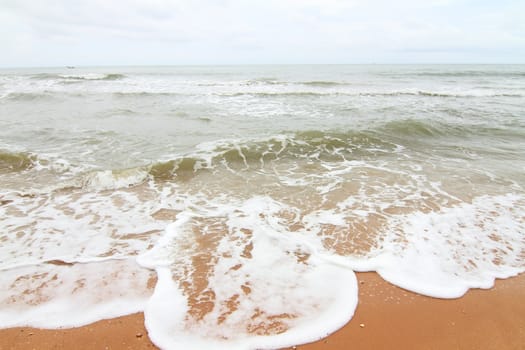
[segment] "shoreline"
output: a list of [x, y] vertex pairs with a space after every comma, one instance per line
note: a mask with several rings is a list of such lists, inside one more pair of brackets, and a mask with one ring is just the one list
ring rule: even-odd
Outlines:
[[[488, 290], [472, 289], [459, 299], [437, 299], [416, 294], [391, 285], [374, 272], [366, 273], [356, 273], [359, 285], [359, 302], [353, 318], [347, 325], [325, 338], [313, 343], [298, 345], [293, 348], [306, 350], [329, 349], [345, 349], [351, 347], [358, 349], [493, 349], [506, 350], [523, 349], [525, 339], [525, 274], [503, 280], [496, 280], [495, 286]], [[99, 321], [79, 328], [50, 330], [21, 327], [0, 330], [0, 350], [15, 349], [23, 350], [34, 349], [135, 349], [158, 349], [150, 340], [144, 325], [144, 317], [142, 313], [112, 319]]]

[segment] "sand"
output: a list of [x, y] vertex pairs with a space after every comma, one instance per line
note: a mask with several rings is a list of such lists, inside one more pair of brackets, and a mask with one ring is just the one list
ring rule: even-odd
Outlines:
[[[297, 349], [416, 349], [479, 349], [525, 349], [525, 274], [510, 279], [496, 281], [495, 287], [489, 290], [471, 290], [462, 298], [451, 300], [445, 300], [426, 297], [403, 290], [384, 281], [376, 273], [358, 273], [359, 287], [359, 304], [353, 319], [343, 328], [326, 338], [314, 343], [296, 346]], [[143, 314], [135, 314], [119, 318], [101, 321], [81, 328], [58, 330], [43, 330], [27, 328], [16, 328], [0, 330], [0, 349], [156, 349], [149, 339], [143, 323]]]

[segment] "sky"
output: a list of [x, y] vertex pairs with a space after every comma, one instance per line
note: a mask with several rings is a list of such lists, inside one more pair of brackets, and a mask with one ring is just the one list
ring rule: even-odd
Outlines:
[[525, 0], [245, 0], [0, 0], [0, 67], [93, 66], [124, 65], [247, 64], [438, 63], [525, 63]]

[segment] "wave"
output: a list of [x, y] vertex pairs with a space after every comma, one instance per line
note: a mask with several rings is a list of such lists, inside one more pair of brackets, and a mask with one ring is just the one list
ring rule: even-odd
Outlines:
[[114, 92], [112, 93], [113, 97], [118, 98], [137, 98], [158, 97], [170, 97], [183, 96], [188, 95], [188, 93], [182, 92], [176, 92], [156, 91], [133, 91], [129, 92]]
[[487, 66], [460, 66], [436, 67], [428, 67], [428, 68], [415, 66], [407, 69], [382, 71], [375, 73], [381, 76], [396, 77], [400, 77], [404, 78], [409, 77], [417, 77], [456, 78], [454, 77], [463, 78], [463, 77], [470, 78], [481, 78], [485, 77], [490, 78], [496, 78], [500, 77], [505, 78], [521, 78], [525, 77], [525, 69], [523, 69], [523, 65]]
[[[272, 86], [279, 85], [298, 85], [318, 87], [324, 87], [341, 86], [350, 85], [347, 83], [332, 81], [324, 81], [320, 80], [308, 81], [282, 81], [275, 78], [261, 78], [257, 79], [249, 80], [239, 83], [242, 86], [270, 85]], [[218, 83], [216, 82], [208, 82], [206, 83], [198, 83], [197, 86], [226, 86], [232, 84], [227, 84], [223, 82]]]
[[[480, 98], [503, 97], [516, 97], [518, 98], [525, 97], [525, 94], [521, 93], [487, 92], [450, 92], [416, 91], [388, 91], [384, 92], [370, 91], [307, 91], [266, 91], [262, 92], [254, 91], [249, 91], [214, 93], [213, 96], [226, 97], [237, 97], [250, 96], [263, 98], [296, 97], [319, 97], [328, 96], [381, 97], [420, 96], [425, 97], [458, 98]], [[135, 91], [133, 92], [114, 92], [113, 95], [117, 97], [130, 97], [181, 96], [190, 95], [191, 93], [180, 91]]]
[[336, 93], [325, 93], [309, 91], [302, 91], [280, 92], [246, 92], [224, 93], [215, 94], [222, 97], [234, 97], [251, 96], [263, 98], [282, 97], [312, 97], [327, 96], [336, 95]]
[[67, 97], [78, 98], [82, 98], [86, 96], [86, 94], [82, 92], [66, 92], [56, 91], [45, 90], [37, 92], [12, 92], [0, 97], [0, 100], [13, 101], [18, 101], [22, 102], [26, 101], [47, 100], [52, 100], [57, 99], [61, 100]]
[[[494, 98], [498, 97], [517, 98], [524, 98], [525, 94], [521, 93], [516, 93], [494, 92], [490, 91], [484, 92], [449, 92], [427, 91], [354, 91], [335, 91], [325, 90], [311, 91], [305, 90], [303, 91], [272, 91], [266, 92], [250, 91], [244, 91], [213, 93], [214, 96], [226, 98], [251, 97], [258, 98], [306, 98], [339, 97], [399, 97], [408, 96], [434, 98]], [[189, 96], [194, 94], [186, 91], [132, 91], [128, 92], [120, 91], [110, 93], [116, 98], [145, 98]], [[58, 93], [47, 90], [37, 92], [12, 92], [0, 97], [0, 99], [27, 101], [43, 98], [49, 98]], [[74, 93], [75, 96], [84, 96], [80, 93]], [[64, 92], [60, 92], [59, 95], [64, 95]], [[71, 81], [71, 83], [76, 83], [79, 81]]]
[[490, 78], [499, 77], [504, 77], [509, 78], [516, 77], [518, 78], [525, 77], [525, 71], [498, 71], [476, 70], [466, 70], [464, 71], [447, 71], [435, 72], [429, 71], [413, 73], [411, 75], [423, 77], [427, 76], [430, 77], [492, 77]]
[[35, 166], [37, 161], [37, 157], [32, 154], [23, 152], [15, 153], [3, 151], [0, 151], [0, 172], [17, 172], [27, 170]]
[[122, 188], [132, 187], [142, 183], [147, 180], [149, 173], [149, 167], [135, 167], [137, 168], [110, 170], [92, 171], [82, 175], [74, 180], [73, 182], [69, 183], [64, 187], [75, 187], [87, 190], [97, 190], [95, 191], [112, 190]]
[[[195, 157], [187, 156], [189, 157], [182, 157], [178, 159], [162, 162], [156, 163], [150, 166], [149, 173], [154, 179], [161, 180], [169, 180], [175, 178], [182, 180], [186, 180], [190, 179], [193, 175], [199, 168], [196, 164], [202, 164], [207, 163], [202, 159]], [[202, 166], [203, 169], [207, 167]]]
[[102, 74], [92, 73], [76, 75], [64, 74], [55, 74], [43, 73], [31, 76], [31, 79], [40, 80], [59, 80], [67, 82], [68, 81], [111, 81], [120, 80], [126, 78], [126, 76], [122, 74], [116, 73]]
[[321, 91], [289, 91], [285, 92], [241, 92], [217, 94], [218, 96], [225, 97], [230, 97], [251, 96], [264, 98], [281, 97], [319, 97], [328, 96], [383, 97], [417, 96], [437, 98], [480, 98], [503, 97], [513, 97], [518, 98], [525, 97], [525, 94], [517, 93], [503, 93], [487, 92], [483, 93], [477, 92], [465, 92], [461, 93], [453, 92], [412, 91], [406, 91], [376, 92], [372, 91], [368, 92]]
[[[484, 124], [449, 123], [441, 121], [434, 120], [403, 119], [388, 122], [370, 131], [378, 137], [406, 145], [412, 140], [424, 141], [431, 138], [434, 141], [439, 138], [450, 141], [451, 137], [455, 139], [460, 138], [462, 142], [468, 139], [477, 140], [483, 139], [507, 142], [510, 140], [520, 140], [525, 138], [525, 129], [521, 126], [511, 126]], [[484, 152], [489, 151], [485, 149]]]
[[380, 132], [380, 133], [388, 135], [394, 138], [398, 138], [415, 137], [419, 138], [432, 137], [439, 137], [452, 134], [465, 134], [466, 129], [461, 127], [456, 127], [452, 125], [443, 123], [426, 121], [411, 119], [407, 119], [403, 120], [399, 120], [388, 122], [376, 130]]
[[479, 92], [443, 92], [421, 91], [395, 91], [391, 92], [369, 92], [358, 93], [358, 95], [363, 96], [391, 96], [395, 97], [400, 96], [419, 96], [430, 97], [453, 98], [475, 98], [498, 97], [524, 97], [524, 94], [514, 93], [509, 93], [487, 92], [483, 93]]
[[229, 143], [217, 146], [212, 152], [211, 164], [225, 163], [229, 166], [239, 167], [262, 166], [267, 163], [282, 160], [302, 160], [337, 161], [367, 157], [375, 155], [377, 151], [392, 152], [396, 150], [397, 145], [383, 140], [365, 131], [336, 132], [312, 130], [299, 132], [292, 135], [284, 135], [257, 142]]
[[[55, 186], [51, 186], [49, 190], [70, 189], [76, 188], [90, 191], [102, 191], [133, 187], [151, 180], [159, 182], [185, 182], [190, 181], [200, 174], [220, 169], [241, 173], [245, 171], [262, 170], [266, 167], [276, 165], [284, 165], [304, 161], [337, 162], [348, 160], [370, 158], [376, 157], [380, 154], [388, 154], [394, 152], [398, 149], [398, 145], [384, 141], [368, 132], [328, 132], [311, 130], [288, 135], [280, 135], [262, 140], [224, 140], [209, 144], [203, 144], [193, 152], [185, 155], [176, 156], [171, 159], [153, 162], [149, 164], [123, 169], [104, 169], [85, 172], [69, 171], [74, 177], [60, 182]], [[21, 161], [11, 160], [12, 167], [20, 163], [17, 168], [30, 168], [36, 160], [28, 156]], [[44, 160], [37, 163], [43, 163], [47, 164]], [[51, 167], [47, 165], [41, 169]]]
[[91, 75], [87, 74], [89, 75], [82, 75], [78, 76], [72, 75], [62, 75], [61, 77], [62, 79], [73, 80], [92, 80], [105, 81], [109, 81], [120, 80], [125, 78], [125, 75], [121, 74], [106, 74], [101, 76], [95, 75]]
[[342, 86], [349, 85], [346, 83], [331, 81], [304, 81], [306, 82], [301, 82], [300, 84], [308, 86], [321, 87], [325, 87]]
[[22, 101], [20, 102], [27, 101], [41, 100], [52, 99], [53, 97], [53, 93], [49, 91], [44, 91], [40, 92], [13, 92], [9, 93], [1, 98], [6, 100], [13, 101]]
[[[69, 172], [75, 177], [60, 185], [59, 188], [79, 188], [87, 190], [108, 190], [133, 187], [151, 180], [158, 182], [187, 182], [204, 173], [230, 171], [239, 174], [247, 172], [272, 170], [275, 166], [283, 167], [314, 162], [321, 164], [340, 164], [347, 161], [391, 160], [392, 157], [408, 148], [419, 147], [428, 140], [434, 144], [442, 138], [445, 146], [458, 138], [480, 139], [495, 138], [503, 140], [525, 137], [525, 133], [522, 129], [498, 127], [487, 125], [469, 125], [449, 123], [433, 120], [404, 119], [386, 122], [361, 130], [337, 131], [311, 130], [279, 135], [263, 139], [223, 140], [198, 145], [192, 152], [174, 156], [168, 159], [124, 169], [97, 170], [81, 173], [77, 171]], [[17, 157], [5, 157], [14, 171], [30, 168], [36, 160], [32, 155], [21, 154]]]
[[269, 77], [270, 78], [261, 78], [249, 80], [242, 84], [243, 85], [251, 86], [252, 85], [285, 85], [288, 83], [281, 81], [280, 82], [277, 78], [273, 78]]
[[395, 152], [399, 145], [382, 140], [368, 132], [330, 132], [313, 130], [300, 132], [290, 135], [282, 135], [259, 141], [223, 141], [204, 148], [190, 155], [167, 161], [155, 163], [149, 168], [149, 175], [158, 180], [169, 180], [176, 179], [184, 181], [191, 179], [197, 172], [208, 171], [217, 167], [226, 167], [231, 170], [242, 171], [247, 169], [262, 168], [271, 163], [306, 160], [331, 161], [339, 161], [376, 156], [379, 153]]

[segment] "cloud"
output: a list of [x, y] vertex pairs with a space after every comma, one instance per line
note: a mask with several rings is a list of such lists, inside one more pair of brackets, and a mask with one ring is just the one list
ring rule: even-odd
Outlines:
[[393, 1], [379, 0], [362, 1], [354, 0], [155, 0], [113, 1], [91, 0], [45, 0], [37, 2], [28, 0], [0, 0], [1, 42], [7, 53], [0, 57], [0, 66], [27, 65], [153, 64], [224, 63], [331, 63], [432, 61], [434, 52], [440, 52], [439, 60], [445, 62], [459, 60], [482, 61], [487, 58], [496, 61], [525, 62], [525, 25], [521, 15], [525, 12], [523, 1], [430, 0], [426, 1], [402, 0]]

